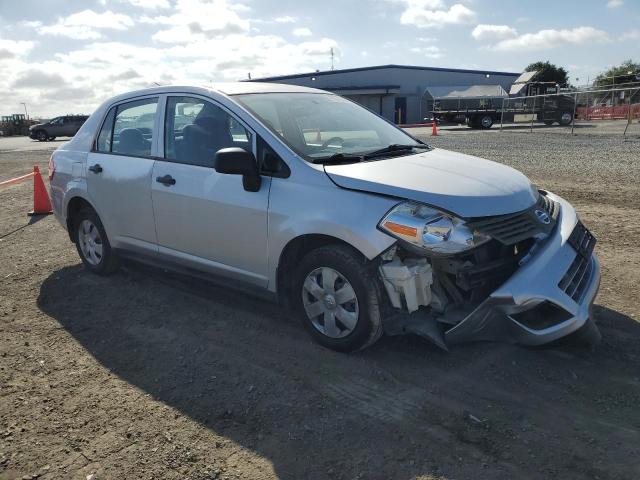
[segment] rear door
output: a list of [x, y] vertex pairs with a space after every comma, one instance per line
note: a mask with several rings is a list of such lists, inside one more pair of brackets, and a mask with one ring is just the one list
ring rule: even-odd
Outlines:
[[244, 191], [241, 176], [220, 174], [213, 169], [215, 154], [219, 149], [236, 146], [255, 153], [256, 137], [254, 133], [226, 109], [210, 100], [194, 96], [168, 96], [166, 104], [163, 160], [157, 159], [153, 173], [152, 194], [160, 257], [177, 263], [266, 287], [267, 283], [267, 212], [271, 177], [264, 177], [259, 192]]
[[73, 117], [69, 117], [69, 136], [74, 136], [78, 131], [86, 119], [87, 118], [79, 116], [75, 116]]
[[62, 118], [63, 122], [62, 123], [62, 127], [60, 136], [71, 136], [75, 135], [76, 131], [75, 126], [75, 121], [74, 117], [68, 116]]
[[64, 117], [58, 117], [53, 119], [52, 119], [46, 127], [47, 134], [52, 137], [59, 136], [64, 136]]
[[106, 115], [92, 152], [88, 155], [86, 172], [89, 195], [104, 225], [112, 247], [153, 254], [157, 251], [155, 228], [151, 196], [151, 179], [157, 145], [155, 141], [157, 134], [157, 119], [159, 98], [155, 96], [142, 98], [121, 103], [112, 107]]

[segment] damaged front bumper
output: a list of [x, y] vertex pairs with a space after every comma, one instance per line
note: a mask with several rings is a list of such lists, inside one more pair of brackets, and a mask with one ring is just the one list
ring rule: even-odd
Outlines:
[[546, 240], [535, 252], [509, 279], [453, 326], [439, 335], [431, 327], [422, 333], [430, 319], [420, 314], [423, 309], [408, 316], [412, 317], [406, 330], [428, 337], [443, 348], [457, 343], [482, 340], [496, 340], [531, 345], [539, 345], [551, 342], [570, 334], [584, 327], [591, 332], [593, 338], [600, 338], [592, 316], [592, 306], [598, 291], [600, 282], [600, 264], [594, 252], [587, 258], [578, 253], [567, 241], [578, 222], [577, 214], [572, 206], [562, 198], [549, 193], [548, 197], [560, 204], [560, 211], [556, 228]]

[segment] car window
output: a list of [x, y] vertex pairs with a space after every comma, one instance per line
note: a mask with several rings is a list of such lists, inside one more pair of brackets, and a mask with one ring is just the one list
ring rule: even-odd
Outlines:
[[111, 152], [112, 136], [113, 126], [116, 107], [112, 107], [109, 112], [104, 121], [96, 142], [96, 150], [100, 152]]
[[124, 155], [139, 156], [151, 156], [151, 150], [155, 119], [155, 113], [157, 109], [157, 98], [153, 98], [124, 103], [117, 106], [115, 110], [115, 116], [113, 128], [113, 132], [111, 136], [111, 152]]
[[255, 95], [257, 96], [251, 97], [251, 101], [249, 104], [252, 110], [259, 112], [261, 120], [265, 123], [268, 128], [276, 133], [280, 136], [284, 136], [284, 132], [280, 120], [279, 114], [275, 103], [270, 100], [270, 98]]
[[415, 139], [377, 115], [357, 104], [337, 95], [317, 93], [267, 93], [265, 94], [247, 94], [237, 95], [233, 98], [249, 110], [268, 128], [277, 135], [293, 150], [306, 159], [311, 160], [329, 157], [335, 153], [350, 154], [365, 154], [395, 144], [416, 144]]
[[64, 122], [62, 122], [62, 117], [57, 117], [50, 121], [50, 124], [55, 125], [60, 125]]
[[223, 109], [205, 100], [192, 97], [168, 97], [165, 130], [165, 158], [180, 163], [211, 167], [217, 151], [223, 148], [238, 147], [251, 151], [252, 147], [251, 134], [245, 127]]

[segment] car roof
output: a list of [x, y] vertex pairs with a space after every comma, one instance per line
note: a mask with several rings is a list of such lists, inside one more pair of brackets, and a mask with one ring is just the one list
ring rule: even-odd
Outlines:
[[134, 97], [157, 94], [174, 93], [196, 93], [205, 94], [209, 92], [217, 92], [226, 95], [252, 94], [261, 93], [315, 93], [332, 94], [329, 92], [313, 88], [285, 84], [262, 82], [220, 82], [207, 85], [173, 85], [161, 86], [128, 92], [117, 96], [111, 99], [112, 102], [123, 100]]

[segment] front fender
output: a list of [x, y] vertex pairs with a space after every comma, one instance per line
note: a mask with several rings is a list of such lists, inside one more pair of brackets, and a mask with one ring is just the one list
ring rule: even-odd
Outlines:
[[331, 184], [327, 185], [302, 184], [274, 178], [271, 190], [269, 209], [269, 290], [276, 291], [277, 268], [281, 253], [289, 242], [300, 236], [315, 234], [330, 236], [343, 241], [358, 250], [368, 259], [373, 259], [395, 243], [395, 239], [383, 233], [377, 229], [378, 222], [399, 200], [395, 198], [344, 189]]

